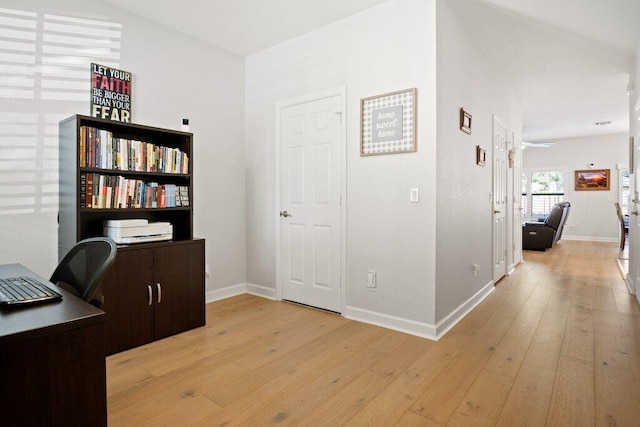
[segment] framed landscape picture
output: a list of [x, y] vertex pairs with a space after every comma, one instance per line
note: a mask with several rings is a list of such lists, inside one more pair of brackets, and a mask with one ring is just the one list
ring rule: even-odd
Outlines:
[[575, 170], [575, 191], [610, 191], [610, 169], [590, 169], [588, 170]]

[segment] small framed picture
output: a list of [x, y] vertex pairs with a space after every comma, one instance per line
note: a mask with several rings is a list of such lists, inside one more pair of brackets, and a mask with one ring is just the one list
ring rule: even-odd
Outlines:
[[466, 111], [465, 112], [464, 108], [460, 108], [460, 130], [468, 134], [471, 134], [472, 115]]
[[610, 191], [610, 169], [589, 169], [587, 170], [575, 170], [575, 191]]
[[486, 164], [486, 150], [478, 145], [477, 147], [476, 145], [476, 161], [477, 165], [481, 166], [485, 166]]

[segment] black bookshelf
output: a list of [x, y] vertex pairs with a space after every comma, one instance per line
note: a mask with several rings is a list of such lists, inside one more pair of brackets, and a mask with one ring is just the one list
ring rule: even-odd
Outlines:
[[[59, 159], [59, 256], [60, 260], [79, 240], [103, 235], [103, 223], [107, 220], [146, 219], [150, 222], [170, 222], [173, 226], [173, 240], [125, 245], [119, 245], [116, 260], [102, 280], [102, 289], [105, 301], [102, 310], [106, 313], [105, 332], [107, 354], [111, 354], [191, 329], [205, 324], [205, 241], [193, 238], [193, 137], [191, 133], [134, 124], [122, 123], [75, 114], [59, 123], [60, 154]], [[188, 167], [184, 170], [164, 172], [88, 166], [86, 154], [87, 142], [85, 133], [87, 128], [108, 132], [111, 138], [139, 141], [158, 147], [177, 150], [188, 157]], [[89, 174], [179, 186], [186, 189], [188, 205], [163, 207], [157, 202], [155, 207], [130, 207], [128, 203], [116, 203], [87, 207], [86, 178]]]
[[[59, 172], [60, 176], [59, 217], [59, 257], [63, 256], [76, 242], [86, 238], [103, 235], [103, 221], [116, 219], [146, 219], [150, 222], [170, 222], [173, 226], [173, 239], [177, 241], [193, 239], [193, 183], [192, 174], [193, 134], [185, 132], [142, 125], [116, 122], [82, 115], [74, 115], [60, 122], [59, 128], [60, 148]], [[82, 166], [81, 156], [87, 148], [82, 133], [88, 128], [108, 131], [113, 138], [139, 141], [178, 150], [188, 157], [188, 170], [184, 173], [172, 173], [128, 170]], [[188, 189], [188, 206], [166, 207], [133, 207], [87, 208], [84, 202], [85, 184], [81, 178], [90, 174], [112, 177], [123, 177], [129, 180], [138, 180], [148, 183], [170, 184]]]

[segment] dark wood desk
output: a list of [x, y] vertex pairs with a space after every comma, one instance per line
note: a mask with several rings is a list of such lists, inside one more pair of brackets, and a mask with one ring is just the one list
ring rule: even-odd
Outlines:
[[0, 423], [7, 426], [107, 426], [104, 312], [57, 287], [20, 264], [0, 265], [0, 277], [32, 276], [48, 284], [63, 295], [62, 301], [33, 305], [21, 308], [0, 309], [0, 412], [2, 416]]

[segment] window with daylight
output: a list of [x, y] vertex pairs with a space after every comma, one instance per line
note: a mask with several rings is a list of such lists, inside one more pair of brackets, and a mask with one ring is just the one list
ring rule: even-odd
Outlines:
[[58, 121], [80, 111], [88, 111], [90, 90], [90, 63], [94, 62], [113, 67], [119, 67], [122, 24], [99, 19], [64, 16], [12, 9], [0, 8], [0, 215], [14, 215], [35, 214], [56, 212], [58, 203]]
[[530, 220], [534, 221], [542, 218], [550, 212], [552, 206], [565, 200], [565, 193], [566, 171], [562, 170], [537, 169], [535, 170], [524, 170], [522, 174], [522, 206], [525, 220]]

